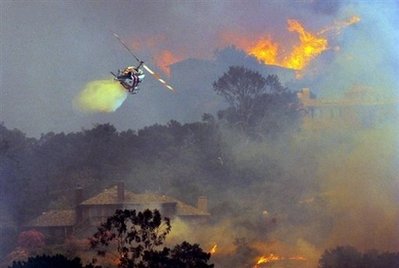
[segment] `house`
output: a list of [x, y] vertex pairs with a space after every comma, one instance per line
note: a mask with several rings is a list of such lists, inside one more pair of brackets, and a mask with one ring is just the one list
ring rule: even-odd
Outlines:
[[194, 224], [207, 222], [210, 216], [207, 210], [207, 198], [203, 196], [198, 197], [197, 207], [185, 203], [175, 198], [169, 196], [156, 193], [135, 193], [125, 190], [123, 182], [107, 189], [93, 197], [83, 201], [83, 188], [76, 188], [76, 204], [75, 209], [67, 210], [53, 210], [45, 212], [41, 215], [31, 221], [26, 227], [35, 229], [42, 232], [48, 236], [54, 238], [59, 241], [64, 239], [71, 235], [92, 233], [100, 223], [105, 221], [108, 217], [113, 215], [116, 209], [132, 209], [140, 211], [147, 209], [158, 209], [162, 216], [172, 219], [178, 218], [184, 221]]
[[311, 92], [309, 88], [304, 88], [296, 94], [300, 102], [303, 115], [303, 128], [310, 130], [334, 129], [351, 128], [366, 128], [373, 127], [377, 124], [387, 122], [394, 120], [398, 117], [398, 108], [399, 100], [396, 96], [392, 96], [385, 94], [377, 89], [361, 85], [354, 85], [338, 99], [318, 98]]

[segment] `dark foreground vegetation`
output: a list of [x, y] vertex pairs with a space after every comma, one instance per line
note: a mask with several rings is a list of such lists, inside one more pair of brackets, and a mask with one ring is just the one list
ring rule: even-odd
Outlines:
[[326, 250], [321, 257], [319, 261], [319, 267], [322, 268], [392, 268], [399, 267], [399, 252], [395, 253], [389, 252], [378, 252], [377, 250], [373, 250], [362, 253], [355, 248], [350, 246], [341, 246], [334, 249]]
[[30, 258], [26, 261], [14, 262], [10, 268], [48, 268], [52, 267], [63, 268], [102, 268], [102, 259], [114, 259], [113, 256], [117, 256], [116, 260], [111, 267], [126, 268], [188, 268], [192, 267], [203, 268], [212, 268], [213, 264], [208, 264], [211, 254], [203, 251], [197, 243], [193, 245], [185, 241], [172, 248], [165, 247], [161, 248], [167, 235], [171, 229], [170, 220], [167, 218], [162, 218], [158, 210], [152, 211], [148, 209], [142, 212], [137, 212], [134, 210], [118, 210], [101, 225], [96, 233], [90, 239], [91, 248], [96, 250], [100, 259], [93, 258], [92, 262], [84, 266], [79, 257], [69, 259], [62, 255], [48, 256], [44, 255]]

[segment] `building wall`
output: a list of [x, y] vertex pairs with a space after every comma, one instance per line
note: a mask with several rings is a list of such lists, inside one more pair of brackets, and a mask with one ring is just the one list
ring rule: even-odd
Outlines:
[[63, 243], [67, 237], [68, 237], [74, 233], [74, 228], [71, 226], [54, 226], [52, 227], [35, 227], [36, 230], [44, 234], [46, 239], [46, 243], [51, 244]]
[[106, 219], [114, 214], [116, 210], [122, 208], [121, 206], [115, 205], [93, 205], [91, 206], [82, 206], [82, 218], [80, 223], [87, 224], [93, 226], [97, 226], [99, 225], [106, 220]]

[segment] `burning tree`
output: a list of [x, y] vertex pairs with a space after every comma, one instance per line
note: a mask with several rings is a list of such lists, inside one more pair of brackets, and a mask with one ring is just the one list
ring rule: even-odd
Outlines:
[[164, 243], [166, 236], [171, 230], [170, 220], [167, 218], [162, 218], [158, 210], [152, 211], [148, 209], [142, 212], [137, 212], [134, 210], [117, 210], [114, 215], [108, 218], [106, 222], [101, 225], [98, 230], [91, 239], [91, 248], [97, 249], [97, 253], [101, 256], [105, 256], [110, 245], [116, 245], [118, 256], [117, 265], [121, 268], [131, 268], [160, 267], [165, 268], [172, 267], [176, 268], [197, 267], [202, 268], [213, 267], [213, 264], [207, 264], [210, 257], [210, 253], [206, 253], [196, 244], [192, 245], [186, 242], [176, 246], [172, 249], [164, 247], [161, 251], [157, 249]]

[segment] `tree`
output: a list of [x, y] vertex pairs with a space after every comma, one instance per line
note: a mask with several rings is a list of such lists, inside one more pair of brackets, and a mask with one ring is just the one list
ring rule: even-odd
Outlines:
[[143, 257], [148, 251], [152, 251], [155, 247], [159, 246], [164, 242], [166, 235], [171, 231], [170, 220], [167, 218], [162, 219], [158, 210], [152, 211], [147, 209], [143, 212], [137, 212], [134, 210], [116, 210], [115, 214], [107, 219], [107, 221], [100, 226], [90, 242], [92, 248], [97, 248], [98, 255], [103, 256], [106, 254], [106, 249], [112, 242], [116, 242], [116, 248], [119, 258], [119, 267], [140, 267], [145, 265]]
[[230, 107], [218, 113], [219, 119], [224, 119], [232, 125], [239, 125], [248, 132], [265, 134], [280, 132], [288, 127], [296, 126], [295, 122], [297, 122], [299, 118], [298, 100], [295, 92], [291, 92], [281, 84], [277, 75], [269, 75], [265, 78], [257, 72], [252, 71], [243, 67], [233, 66], [213, 84], [214, 91], [225, 98]]
[[97, 253], [101, 256], [105, 256], [109, 247], [116, 244], [116, 250], [118, 253], [118, 267], [123, 268], [143, 268], [147, 267], [158, 268], [166, 268], [213, 267], [213, 265], [208, 265], [207, 263], [210, 257], [210, 253], [206, 253], [196, 244], [192, 245], [186, 242], [171, 249], [164, 247], [161, 251], [157, 248], [162, 245], [167, 235], [171, 229], [170, 221], [167, 217], [162, 219], [158, 210], [152, 211], [148, 209], [142, 212], [137, 212], [134, 210], [117, 210], [114, 215], [108, 218], [106, 222], [101, 225], [98, 230], [91, 239], [91, 244], [92, 248], [97, 249]]
[[237, 66], [231, 66], [227, 72], [215, 82], [213, 83], [213, 87], [216, 93], [224, 97], [230, 106], [232, 108], [236, 111], [239, 117], [239, 120], [246, 122], [251, 114], [255, 102], [253, 101], [263, 94], [265, 89], [266, 79], [257, 72], [252, 71], [243, 67]]
[[210, 253], [206, 253], [200, 248], [198, 244], [192, 245], [185, 241], [182, 244], [176, 245], [173, 249], [165, 248], [161, 251], [150, 251], [145, 254], [144, 258], [148, 264], [145, 266], [136, 266], [139, 267], [164, 268], [211, 268], [215, 266], [212, 264], [207, 264], [211, 255]]
[[387, 268], [392, 268], [399, 267], [399, 252], [395, 253], [386, 252], [380, 253], [374, 249], [363, 254], [353, 247], [349, 246], [342, 247], [341, 245], [336, 248], [331, 250], [325, 250], [321, 257], [319, 261], [319, 268], [378, 268], [382, 267]]
[[171, 251], [170, 257], [171, 263], [171, 267], [175, 267], [188, 268], [193, 267], [202, 268], [213, 267], [213, 265], [207, 263], [210, 257], [210, 253], [206, 253], [200, 248], [198, 244], [192, 245], [185, 241], [180, 244], [175, 246]]
[[22, 232], [18, 235], [18, 241], [17, 239], [18, 246], [28, 251], [28, 252], [32, 252], [41, 248], [45, 245], [45, 238], [44, 234], [36, 230], [30, 230]]
[[319, 268], [358, 268], [357, 264], [361, 264], [362, 254], [358, 250], [353, 247], [349, 246], [344, 247], [340, 246], [332, 250], [326, 250], [321, 257], [319, 261]]

